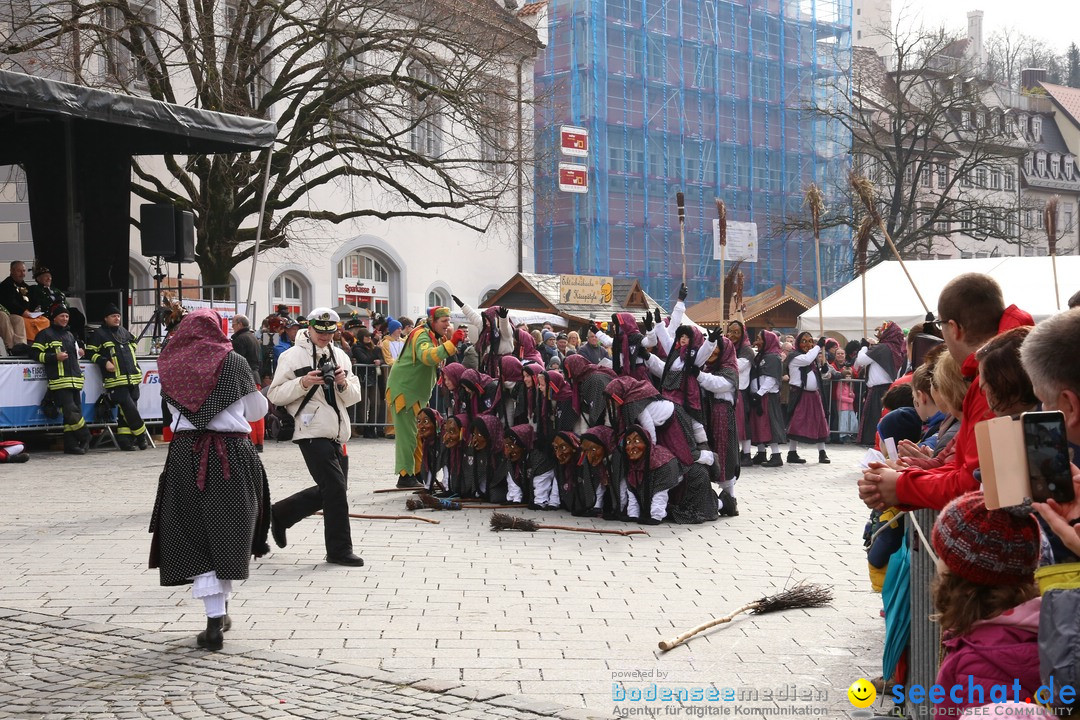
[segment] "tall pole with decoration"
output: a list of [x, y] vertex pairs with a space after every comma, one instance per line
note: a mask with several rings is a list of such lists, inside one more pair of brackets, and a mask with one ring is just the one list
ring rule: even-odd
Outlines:
[[1057, 220], [1058, 196], [1054, 195], [1046, 204], [1044, 212], [1045, 218], [1045, 225], [1048, 241], [1049, 254], [1051, 259], [1054, 284], [1054, 292], [1056, 307], [1057, 311], [1061, 311], [1056, 262]]
[[815, 250], [817, 289], [817, 300], [819, 319], [819, 337], [824, 335], [822, 284], [820, 242], [820, 216], [824, 209], [821, 191], [815, 183], [810, 183], [805, 192], [805, 202], [809, 209], [811, 215], [815, 246]]
[[719, 198], [715, 198], [716, 205], [718, 216], [718, 241], [720, 248], [720, 260], [721, 264], [720, 281], [721, 317], [721, 327], [725, 326], [727, 315], [727, 304], [725, 290], [726, 264], [727, 226], [726, 207], [723, 201]]
[[685, 241], [685, 198], [684, 193], [680, 191], [676, 194], [680, 241], [682, 268], [682, 284], [686, 285], [686, 264]]
[[868, 337], [866, 281], [868, 245], [873, 226], [873, 221], [870, 215], [865, 215], [859, 227], [856, 238], [855, 257], [857, 269], [861, 278], [862, 296], [862, 304], [863, 338]]

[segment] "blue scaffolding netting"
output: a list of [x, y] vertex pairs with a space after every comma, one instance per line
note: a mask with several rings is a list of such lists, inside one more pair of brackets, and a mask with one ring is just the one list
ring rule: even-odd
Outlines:
[[[548, 43], [536, 68], [536, 271], [637, 277], [650, 295], [667, 302], [675, 295], [683, 270], [675, 197], [680, 190], [686, 197], [685, 245], [687, 282], [695, 299], [719, 294], [720, 263], [714, 258], [715, 197], [725, 201], [729, 221], [756, 223], [759, 241], [758, 262], [743, 264], [747, 296], [778, 285], [795, 287], [813, 297], [816, 292], [814, 241], [810, 231], [791, 230], [791, 221], [808, 216], [802, 202], [807, 184], [816, 181], [833, 211], [846, 201], [840, 192], [850, 168], [850, 135], [837, 123], [810, 109], [843, 103], [851, 74], [851, 0], [548, 0]], [[822, 231], [822, 274], [825, 294], [852, 278], [851, 239], [846, 229]], [[559, 192], [557, 167], [561, 160], [588, 165], [588, 194]], [[559, 131], [563, 124], [588, 130], [590, 155], [579, 159], [561, 157]]]

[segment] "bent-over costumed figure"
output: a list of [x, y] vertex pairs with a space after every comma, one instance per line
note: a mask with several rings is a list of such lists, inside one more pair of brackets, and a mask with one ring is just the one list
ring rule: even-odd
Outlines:
[[250, 557], [268, 554], [267, 536], [270, 522], [270, 499], [266, 473], [250, 439], [249, 421], [265, 416], [268, 402], [256, 388], [248, 362], [234, 351], [222, 330], [220, 317], [213, 310], [197, 310], [187, 315], [172, 334], [158, 361], [162, 395], [174, 413], [173, 434], [149, 529], [153, 534], [149, 567], [158, 568], [162, 586], [193, 584], [193, 596], [204, 601], [208, 620], [206, 629], [196, 637], [199, 647], [220, 650], [228, 625], [226, 611], [232, 582], [248, 578]]

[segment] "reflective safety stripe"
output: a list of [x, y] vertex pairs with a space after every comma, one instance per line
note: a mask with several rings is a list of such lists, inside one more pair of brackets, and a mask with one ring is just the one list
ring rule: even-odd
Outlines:
[[71, 432], [76, 431], [82, 429], [85, 425], [85, 418], [80, 418], [78, 422], [74, 424], [70, 425], [64, 425], [63, 428], [65, 432]]
[[131, 430], [128, 428], [123, 426], [119, 426], [116, 431], [120, 434], [133, 434]]
[[146, 433], [147, 429], [145, 425], [141, 425], [140, 427], [131, 431], [133, 435], [137, 436]]

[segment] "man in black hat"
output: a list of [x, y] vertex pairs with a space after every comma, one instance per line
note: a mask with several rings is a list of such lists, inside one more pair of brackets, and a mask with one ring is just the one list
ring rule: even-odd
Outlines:
[[64, 427], [64, 453], [84, 455], [89, 447], [90, 434], [82, 414], [81, 393], [84, 381], [78, 360], [83, 351], [77, 346], [74, 336], [67, 328], [70, 317], [67, 305], [57, 304], [47, 311], [52, 325], [38, 333], [32, 346], [32, 356], [45, 366], [48, 389], [57, 405], [62, 408]]
[[[33, 276], [36, 284], [29, 287], [29, 296], [30, 310], [45, 313], [57, 303], [67, 305], [66, 294], [53, 286], [53, 277], [50, 269], [43, 265], [35, 265], [33, 269]], [[69, 318], [68, 330], [80, 341], [85, 340], [85, 318], [79, 309], [69, 307]]]
[[103, 325], [94, 332], [87, 345], [90, 361], [98, 365], [101, 371], [104, 389], [112, 403], [119, 408], [117, 428], [118, 433], [117, 442], [121, 450], [132, 451], [137, 446], [141, 451], [148, 446], [147, 431], [138, 409], [138, 404], [142, 375], [136, 359], [136, 339], [121, 323], [121, 312], [117, 306], [111, 303], [105, 307]]

